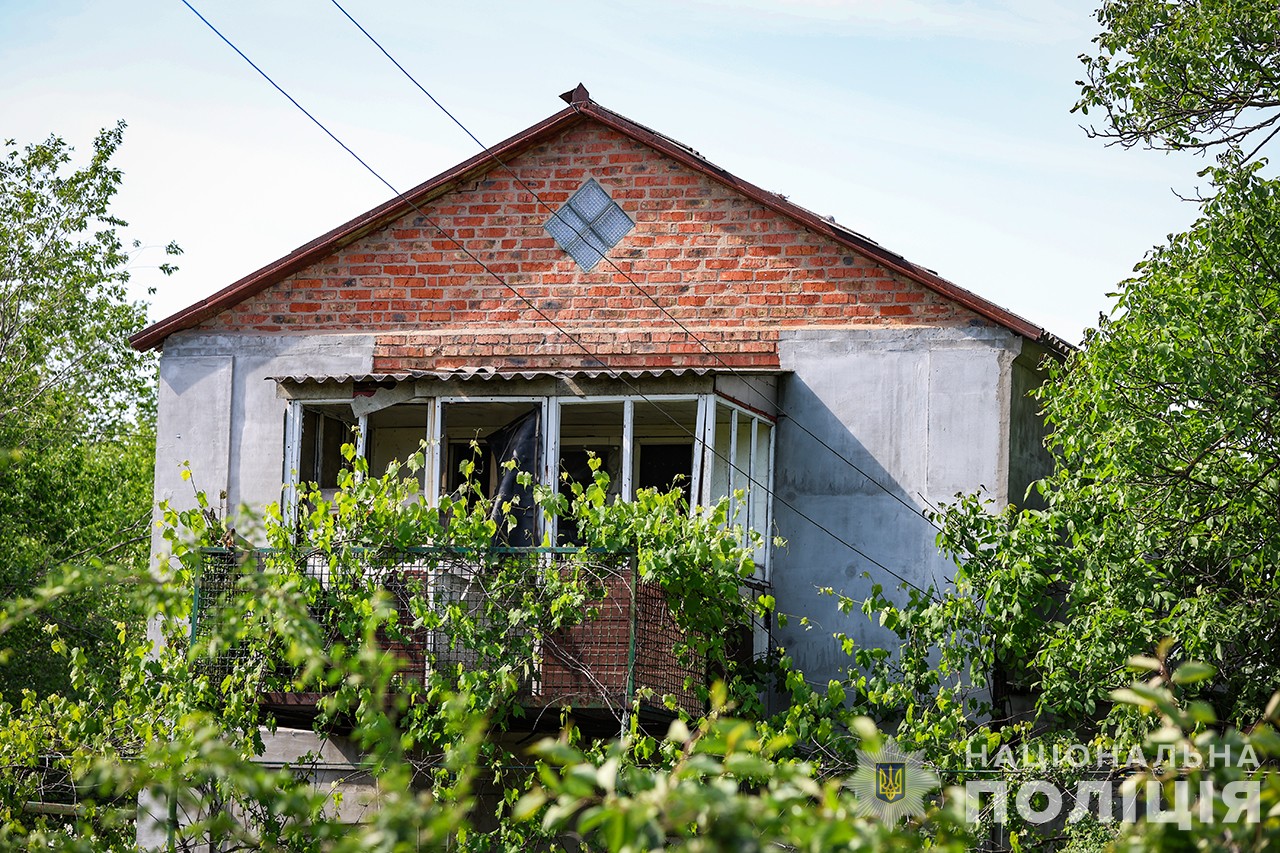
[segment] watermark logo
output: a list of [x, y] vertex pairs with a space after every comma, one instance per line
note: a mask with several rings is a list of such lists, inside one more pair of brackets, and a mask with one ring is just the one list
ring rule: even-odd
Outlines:
[[877, 817], [886, 822], [895, 823], [905, 817], [922, 815], [926, 811], [925, 798], [928, 793], [939, 787], [939, 779], [925, 767], [920, 753], [903, 751], [892, 738], [887, 738], [878, 749], [870, 752], [857, 750], [858, 766], [848, 783], [855, 795], [860, 814]]
[[906, 764], [902, 762], [875, 762], [876, 782], [875, 797], [884, 803], [891, 804], [905, 797], [905, 770]]
[[[968, 753], [965, 772], [980, 776], [964, 783], [967, 819], [972, 823], [986, 818], [997, 824], [1006, 824], [1011, 805], [1024, 822], [1045, 825], [1063, 818], [1069, 825], [1087, 818], [1106, 824], [1118, 821], [1175, 824], [1184, 831], [1197, 823], [1256, 823], [1260, 820], [1261, 764], [1252, 746], [1212, 745], [1207, 752], [1187, 746], [1160, 745], [1152, 757], [1135, 745], [1129, 752], [1099, 751], [1077, 743], [1021, 751], [1021, 757], [1006, 744], [992, 757], [984, 745]], [[1239, 777], [1223, 783], [1195, 778], [1202, 771], [1223, 767], [1237, 768]], [[1051, 771], [1066, 771], [1068, 775], [1079, 774], [1074, 791], [1041, 778]]]

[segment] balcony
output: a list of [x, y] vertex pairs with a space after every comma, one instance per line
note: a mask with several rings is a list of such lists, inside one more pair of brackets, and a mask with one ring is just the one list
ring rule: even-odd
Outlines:
[[[673, 716], [667, 702], [694, 714], [703, 709], [695, 688], [706, 680], [706, 662], [692, 654], [679, 659], [674, 650], [682, 638], [660, 584], [640, 581], [631, 555], [569, 548], [493, 548], [481, 551], [433, 548], [361, 553], [335, 573], [325, 554], [289, 560], [284, 571], [296, 571], [315, 599], [309, 609], [330, 645], [340, 641], [335, 614], [345, 606], [342, 597], [352, 595], [351, 577], [359, 577], [365, 590], [379, 588], [390, 594], [397, 616], [396, 625], [380, 631], [379, 646], [398, 660], [399, 684], [422, 680], [433, 668], [445, 672], [486, 666], [485, 651], [470, 647], [444, 627], [425, 626], [450, 612], [467, 614], [478, 623], [497, 613], [500, 623], [482, 627], [532, 651], [521, 674], [517, 700], [536, 720], [541, 710], [571, 706], [580, 719], [613, 724], [628, 710], [637, 691], [647, 688], [652, 698], [641, 700], [640, 717], [658, 721]], [[279, 572], [282, 556], [267, 550], [239, 551], [206, 548], [194, 596], [192, 640], [214, 636], [227, 625], [242, 578], [269, 565]], [[512, 613], [550, 578], [577, 578], [588, 592], [581, 621], [547, 631], [535, 631], [518, 619], [507, 620], [508, 605], [484, 608], [483, 602], [508, 601]], [[297, 688], [284, 661], [267, 661], [259, 693], [261, 705], [285, 724], [313, 720], [321, 694]], [[226, 650], [205, 663], [213, 675], [226, 672], [247, 653], [225, 645]], [[554, 724], [558, 715], [544, 715]]]

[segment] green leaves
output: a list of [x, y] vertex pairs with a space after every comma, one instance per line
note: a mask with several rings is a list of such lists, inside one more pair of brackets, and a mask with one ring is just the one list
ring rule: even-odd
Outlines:
[[1280, 87], [1280, 14], [1274, 3], [1258, 0], [1108, 0], [1095, 13], [1102, 31], [1094, 40], [1095, 52], [1081, 56], [1086, 75], [1075, 110], [1087, 115], [1093, 110], [1105, 117], [1104, 127], [1091, 129], [1091, 134], [1125, 145], [1169, 149], [1225, 148], [1247, 154], [1263, 143], [1280, 115], [1275, 111]]
[[[146, 570], [153, 480], [154, 358], [133, 352], [127, 338], [145, 323], [145, 306], [127, 299], [130, 257], [116, 229], [124, 225], [109, 211], [121, 174], [109, 164], [123, 138], [123, 123], [98, 134], [89, 161], [75, 167], [72, 148], [56, 137], [23, 147], [7, 141], [0, 158], [0, 455], [0, 589], [26, 596], [65, 561], [105, 555], [140, 572]], [[42, 621], [58, 624], [69, 641], [83, 648], [92, 666], [108, 670], [118, 665], [118, 650], [109, 640], [114, 620], [138, 620], [114, 588], [81, 589], [11, 634], [6, 641], [21, 652], [0, 670], [0, 694], [14, 699], [24, 687], [46, 692], [70, 689], [65, 667], [35, 628]]]
[[[532, 820], [543, 806], [542, 825], [553, 833], [576, 833], [593, 846], [616, 853], [668, 849], [685, 851], [799, 849], [818, 852], [852, 849], [915, 850], [926, 844], [933, 850], [962, 851], [970, 839], [962, 824], [963, 797], [952, 791], [952, 808], [932, 808], [920, 822], [909, 825], [889, 825], [858, 816], [857, 804], [841, 778], [818, 779], [812, 764], [777, 758], [780, 745], [748, 721], [724, 717], [714, 710], [693, 732], [683, 726], [671, 728], [676, 749], [667, 763], [634, 763], [615, 743], [597, 759], [544, 740], [536, 752], [562, 767], [559, 773], [543, 773], [543, 788], [526, 796], [517, 810], [523, 819]], [[864, 738], [868, 742], [880, 736], [872, 725]]]
[[[1143, 658], [1163, 637], [1176, 638], [1175, 659], [1201, 661], [1216, 669], [1189, 668], [1175, 678], [1180, 688], [1211, 703], [1218, 717], [1242, 725], [1255, 718], [1280, 675], [1280, 583], [1272, 567], [1280, 561], [1277, 473], [1280, 469], [1280, 315], [1280, 186], [1248, 169], [1215, 169], [1216, 186], [1194, 227], [1151, 253], [1134, 278], [1122, 284], [1116, 310], [1065, 365], [1049, 364], [1049, 381], [1036, 393], [1053, 430], [1049, 443], [1057, 470], [1036, 486], [1045, 507], [994, 514], [970, 498], [945, 510], [940, 545], [966, 563], [952, 601], [914, 619], [915, 625], [961, 607], [966, 596], [981, 604], [989, 639], [969, 648], [979, 661], [989, 644], [1023, 690], [1036, 689], [1041, 710], [1091, 726], [1095, 707], [1105, 708], [1109, 691], [1125, 685], [1125, 666], [1157, 670], [1155, 659]], [[949, 639], [934, 632], [931, 640], [945, 647]]]
[[[1244, 731], [1220, 725], [1205, 702], [1180, 703], [1170, 687], [1154, 683], [1140, 683], [1115, 692], [1117, 700], [1136, 706], [1149, 720], [1147, 736], [1130, 764], [1131, 773], [1124, 783], [1123, 791], [1145, 792], [1149, 800], [1156, 788], [1166, 804], [1175, 803], [1178, 787], [1195, 792], [1194, 809], [1184, 806], [1177, 822], [1160, 821], [1148, 810], [1146, 821], [1124, 825], [1116, 842], [1121, 849], [1158, 851], [1183, 846], [1206, 849], [1268, 850], [1280, 839], [1280, 774], [1272, 767], [1260, 766], [1262, 760], [1280, 754], [1280, 739], [1271, 726], [1261, 722]], [[1247, 793], [1257, 808], [1245, 821], [1227, 816], [1232, 789]], [[1213, 668], [1197, 662], [1186, 662], [1174, 672], [1184, 672], [1184, 682], [1211, 674]]]
[[1199, 683], [1212, 677], [1217, 671], [1216, 667], [1202, 662], [1191, 661], [1183, 664], [1175, 670], [1172, 676], [1172, 681], [1176, 684], [1183, 685]]

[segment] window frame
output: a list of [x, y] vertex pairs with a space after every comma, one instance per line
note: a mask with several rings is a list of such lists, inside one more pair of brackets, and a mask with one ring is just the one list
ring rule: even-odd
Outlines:
[[297, 519], [298, 487], [301, 481], [301, 455], [303, 439], [304, 412], [307, 408], [325, 406], [348, 406], [357, 425], [356, 456], [363, 457], [366, 449], [365, 445], [368, 419], [367, 414], [355, 415], [352, 398], [319, 398], [314, 399], [295, 399], [288, 401], [283, 458], [282, 516], [290, 528], [294, 527]]
[[[717, 465], [725, 465], [726, 490], [731, 502], [731, 516], [745, 508], [744, 526], [752, 524], [750, 496], [743, 507], [734, 494], [745, 477], [748, 487], [761, 486], [765, 489], [762, 528], [765, 541], [757, 560], [761, 581], [770, 582], [772, 569], [773, 495], [778, 424], [776, 418], [741, 404], [715, 390], [680, 393], [579, 395], [468, 395], [448, 394], [405, 401], [426, 406], [424, 499], [432, 506], [438, 506], [448, 451], [444, 407], [452, 404], [525, 403], [539, 406], [543, 434], [537, 482], [556, 485], [561, 447], [561, 415], [565, 406], [622, 403], [621, 479], [619, 495], [623, 501], [633, 501], [636, 452], [635, 404], [696, 403], [690, 478], [690, 513], [696, 513], [720, 499], [715, 484]], [[286, 408], [282, 497], [282, 513], [291, 527], [296, 523], [299, 493], [304, 410], [315, 406], [353, 405], [353, 398], [290, 399]], [[729, 411], [729, 446], [725, 453], [717, 453], [716, 438], [720, 406]], [[357, 415], [351, 411], [358, 428], [356, 455], [366, 456], [369, 413]], [[536, 537], [557, 541], [557, 522], [539, 510]], [[744, 427], [750, 445], [745, 472], [738, 469], [737, 457]], [[764, 448], [758, 432], [762, 423], [771, 429]]]
[[[695, 493], [698, 506], [706, 506], [717, 500], [714, 476], [716, 463], [726, 465], [726, 492], [730, 499], [730, 520], [741, 508], [746, 510], [745, 527], [751, 524], [751, 504], [750, 489], [753, 484], [764, 486], [764, 520], [759, 531], [764, 537], [762, 552], [756, 556], [760, 579], [768, 583], [772, 578], [772, 532], [774, 512], [773, 503], [777, 433], [778, 424], [776, 418], [742, 404], [719, 391], [707, 394], [705, 419], [699, 432], [703, 449], [703, 470], [710, 474], [702, 480], [703, 492]], [[738, 427], [744, 417], [750, 422], [751, 444], [746, 472], [739, 471], [737, 465]], [[716, 436], [718, 422], [717, 407], [726, 407], [730, 412], [730, 447], [724, 454], [717, 453]], [[765, 452], [763, 481], [757, 476], [759, 451], [758, 430], [762, 422], [770, 427], [768, 444]], [[734, 492], [739, 487], [738, 480], [743, 475], [749, 480], [745, 508], [739, 505]]]

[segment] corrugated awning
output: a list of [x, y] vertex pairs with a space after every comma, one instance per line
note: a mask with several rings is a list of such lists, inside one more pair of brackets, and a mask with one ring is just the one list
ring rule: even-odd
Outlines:
[[700, 367], [676, 367], [672, 368], [591, 368], [526, 370], [522, 371], [500, 371], [484, 368], [462, 368], [446, 370], [356, 374], [298, 374], [266, 377], [271, 381], [294, 384], [355, 383], [380, 383], [435, 379], [445, 381], [481, 381], [548, 378], [563, 379], [587, 378], [591, 379], [621, 377], [630, 379], [676, 377], [688, 375], [701, 376], [709, 374], [744, 375], [780, 375], [783, 371], [772, 369], [747, 368], [735, 369]]

